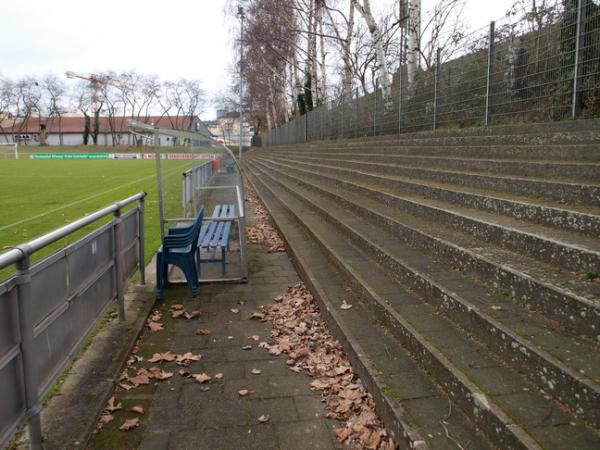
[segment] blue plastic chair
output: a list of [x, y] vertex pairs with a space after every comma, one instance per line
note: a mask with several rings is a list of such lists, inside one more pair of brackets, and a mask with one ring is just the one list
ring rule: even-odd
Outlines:
[[197, 293], [198, 283], [198, 270], [195, 257], [196, 249], [196, 244], [200, 231], [204, 214], [204, 208], [202, 208], [198, 214], [193, 224], [187, 227], [175, 227], [170, 229], [168, 236], [164, 237], [162, 245], [157, 253], [156, 268], [157, 285], [156, 290], [156, 297], [161, 301], [164, 297], [164, 288], [168, 283], [168, 265], [174, 265], [180, 268], [185, 275], [187, 284], [192, 296], [195, 297]]

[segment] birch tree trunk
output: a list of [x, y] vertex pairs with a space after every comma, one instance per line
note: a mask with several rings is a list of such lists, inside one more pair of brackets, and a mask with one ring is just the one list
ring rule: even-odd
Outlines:
[[420, 51], [421, 21], [421, 0], [410, 0], [409, 5], [407, 35], [407, 53], [406, 57], [407, 71], [407, 78], [408, 92], [414, 94], [416, 75], [419, 67]]
[[392, 106], [391, 82], [383, 45], [383, 40], [381, 32], [373, 16], [370, 4], [370, 0], [364, 0], [362, 5], [356, 0], [351, 0], [359, 14], [360, 13], [368, 27], [375, 50], [377, 61], [377, 67], [379, 74], [379, 81], [381, 85], [384, 100], [384, 104], [386, 111], [390, 110]]

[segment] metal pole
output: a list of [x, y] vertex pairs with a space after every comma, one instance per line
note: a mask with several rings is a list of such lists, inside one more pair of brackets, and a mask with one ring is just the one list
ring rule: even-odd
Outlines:
[[377, 96], [378, 84], [378, 80], [376, 77], [375, 81], [374, 90], [374, 102], [373, 121], [373, 136], [377, 135], [376, 134], [376, 123], [377, 103]]
[[433, 130], [436, 130], [437, 124], [437, 119], [438, 97], [438, 92], [439, 76], [441, 56], [441, 50], [442, 49], [438, 48], [436, 54], [436, 63], [434, 75], [434, 93], [433, 116]]
[[493, 56], [493, 51], [495, 36], [495, 21], [490, 22], [489, 38], [488, 53], [487, 65], [486, 88], [485, 118], [485, 125], [487, 126], [491, 123], [490, 110], [491, 79]]
[[239, 12], [241, 24], [240, 33], [240, 81], [239, 79], [240, 87], [240, 101], [239, 122], [240, 120], [239, 129], [239, 160], [242, 161], [243, 145], [243, 42], [244, 24], [244, 20], [245, 16], [243, 7], [239, 6]]
[[43, 449], [42, 441], [41, 412], [38, 389], [38, 375], [35, 362], [34, 341], [34, 329], [35, 325], [28, 311], [33, 302], [33, 294], [31, 284], [30, 261], [29, 256], [25, 250], [20, 250], [24, 256], [17, 264], [17, 276], [19, 327], [20, 336], [26, 407], [27, 407], [29, 447], [32, 450], [39, 450]]
[[140, 283], [144, 286], [146, 282], [145, 277], [145, 252], [144, 248], [145, 242], [145, 197], [142, 197], [139, 202], [138, 211], [138, 246], [139, 244], [138, 252], [140, 276]]
[[305, 114], [305, 134], [304, 139], [305, 137], [305, 142], [308, 142], [309, 138], [309, 120], [308, 122], [309, 111], [306, 111]]
[[[402, 126], [402, 99], [403, 77], [403, 70], [404, 64], [403, 66], [404, 44], [404, 28], [401, 28], [400, 45], [400, 56], [399, 79], [399, 89], [398, 112], [398, 129], [399, 139], [401, 134]], [[402, 2], [399, 3], [402, 5]]]
[[581, 25], [583, 1], [578, 0], [577, 11], [576, 35], [575, 50], [574, 72], [573, 83], [572, 108], [572, 119], [575, 119], [577, 114], [578, 87], [579, 81], [579, 66], [581, 38]]
[[355, 115], [354, 126], [355, 130], [354, 137], [358, 137], [358, 126], [359, 106], [359, 101], [358, 86], [355, 90]]
[[158, 137], [158, 133], [155, 132], [155, 153], [156, 161], [157, 183], [157, 192], [159, 211], [160, 232], [161, 236], [161, 241], [164, 240], [165, 232], [164, 228], [165, 220], [164, 214], [163, 191], [162, 179], [161, 160], [161, 155], [159, 150], [156, 146], [159, 145]]
[[114, 231], [115, 235], [114, 256], [116, 283], [116, 297], [119, 321], [125, 321], [124, 292], [123, 259], [122, 253], [123, 241], [123, 234], [121, 214], [121, 209], [119, 209], [114, 212]]

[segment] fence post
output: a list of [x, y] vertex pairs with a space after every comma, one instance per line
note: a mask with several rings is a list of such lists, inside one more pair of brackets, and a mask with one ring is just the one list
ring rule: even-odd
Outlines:
[[341, 125], [340, 136], [338, 136], [342, 139], [344, 139], [344, 121], [345, 119], [344, 114], [345, 110], [344, 106], [345, 102], [345, 91], [341, 96]]
[[491, 79], [493, 56], [493, 51], [495, 36], [495, 21], [490, 22], [489, 38], [488, 53], [487, 64], [486, 87], [485, 114], [485, 126], [489, 125], [491, 121], [490, 110]]
[[41, 406], [38, 391], [38, 374], [35, 366], [34, 337], [34, 330], [35, 324], [27, 310], [32, 305], [33, 297], [31, 283], [30, 260], [26, 251], [17, 247], [23, 254], [23, 259], [16, 265], [17, 275], [19, 330], [20, 335], [23, 373], [28, 422], [29, 449], [34, 450], [42, 450]]
[[439, 47], [436, 52], [436, 62], [434, 74], [434, 93], [433, 116], [433, 130], [436, 130], [437, 124], [437, 119], [438, 97], [438, 92], [439, 78], [441, 55], [441, 50]]
[[377, 135], [376, 134], [376, 122], [377, 102], [378, 78], [375, 79], [374, 94], [374, 102], [373, 121], [373, 136]]
[[138, 211], [138, 243], [139, 247], [138, 252], [139, 263], [140, 279], [140, 283], [144, 286], [146, 282], [145, 277], [145, 254], [144, 250], [145, 238], [145, 223], [144, 219], [145, 209], [145, 195], [139, 200]]
[[583, 0], [578, 0], [577, 7], [576, 39], [575, 44], [575, 53], [573, 85], [572, 104], [572, 119], [575, 119], [577, 115], [577, 110], [579, 82], [579, 66], [581, 39], [581, 27]]
[[114, 227], [115, 243], [114, 258], [116, 282], [116, 296], [119, 321], [125, 321], [124, 295], [123, 266], [123, 260], [121, 251], [123, 242], [123, 234], [121, 214], [121, 209], [119, 208], [114, 213], [114, 220], [113, 218]]
[[355, 138], [358, 137], [358, 123], [359, 117], [358, 119], [359, 113], [359, 101], [358, 86], [355, 90], [355, 115], [354, 126], [355, 130], [354, 135]]
[[309, 124], [308, 117], [309, 111], [306, 111], [305, 114], [305, 126], [304, 141], [305, 143], [308, 142], [309, 138]]

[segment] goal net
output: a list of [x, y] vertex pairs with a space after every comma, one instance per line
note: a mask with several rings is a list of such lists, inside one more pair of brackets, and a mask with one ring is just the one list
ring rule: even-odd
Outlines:
[[0, 143], [0, 159], [19, 159], [18, 144], [16, 143]]

